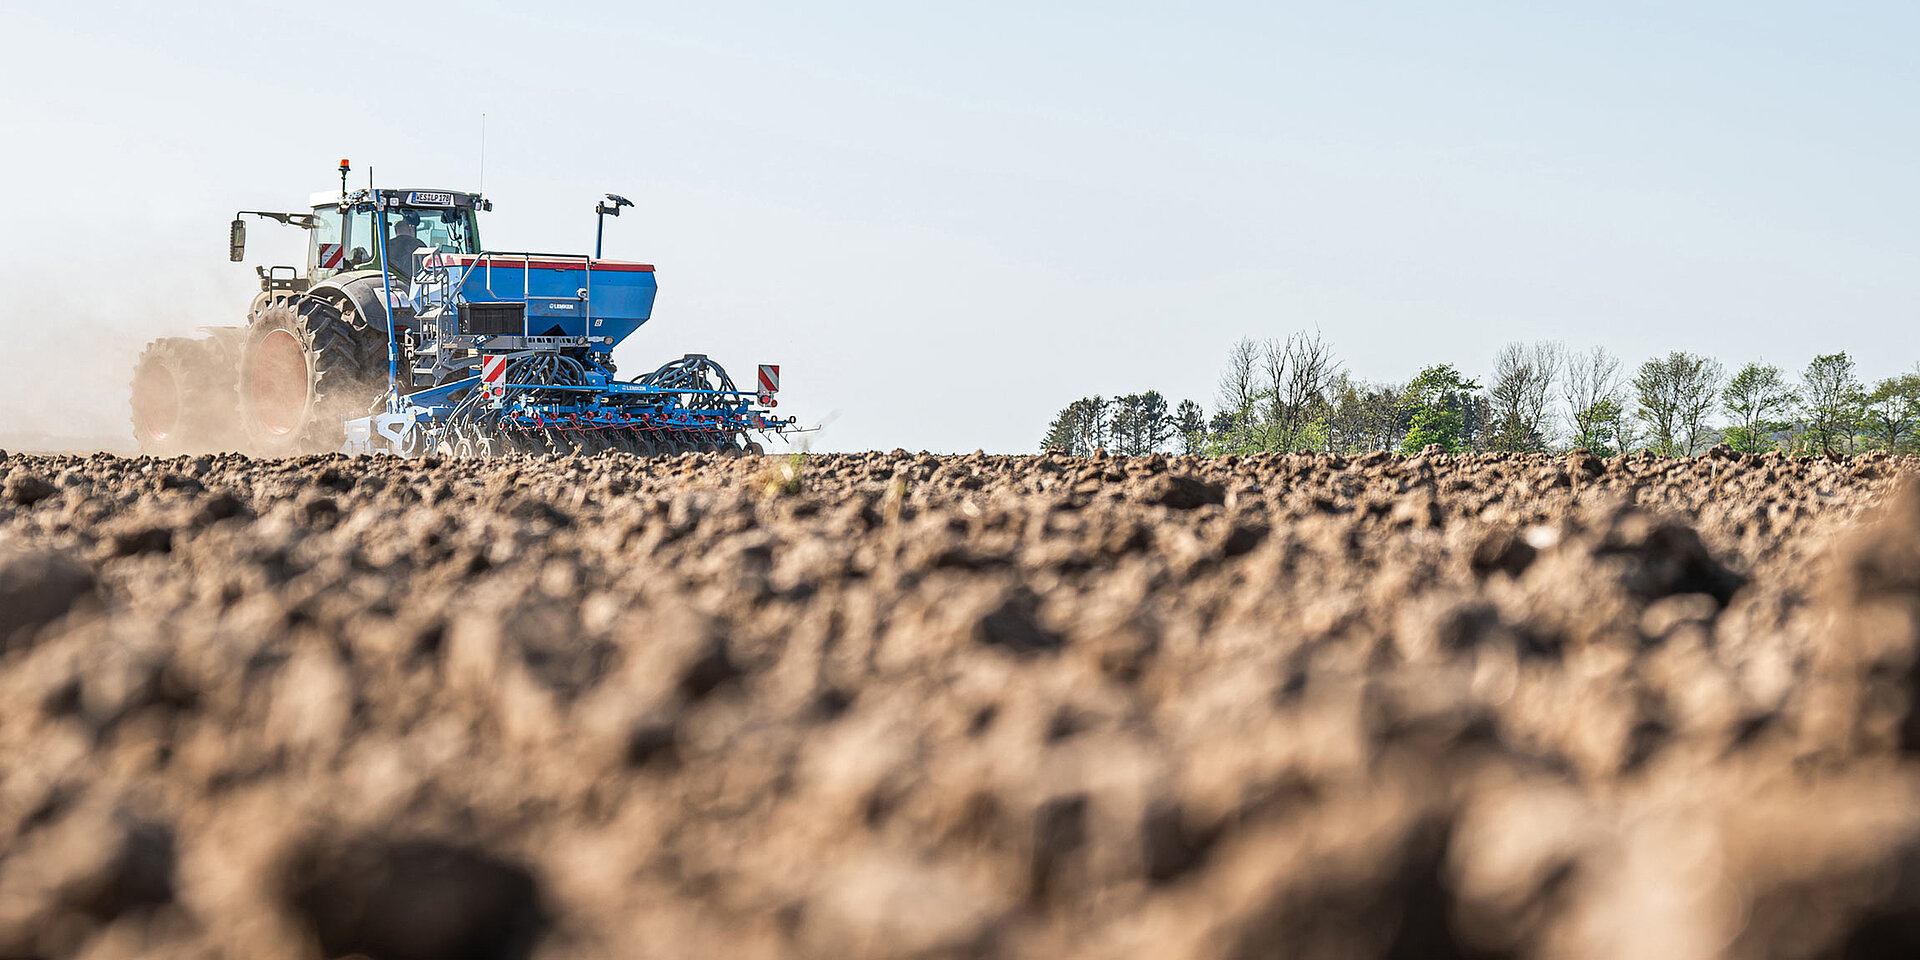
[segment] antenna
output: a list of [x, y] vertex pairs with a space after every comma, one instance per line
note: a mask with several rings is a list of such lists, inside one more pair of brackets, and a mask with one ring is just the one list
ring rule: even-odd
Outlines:
[[485, 152], [486, 138], [486, 115], [483, 111], [480, 120], [479, 176], [475, 192], [484, 195]]

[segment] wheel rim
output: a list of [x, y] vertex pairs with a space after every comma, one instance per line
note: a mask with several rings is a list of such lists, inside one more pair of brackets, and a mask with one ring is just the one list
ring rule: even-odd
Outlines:
[[306, 411], [309, 380], [304, 347], [293, 333], [283, 328], [268, 332], [256, 345], [249, 378], [249, 394], [254, 417], [269, 434], [280, 436], [288, 434], [298, 427]]
[[135, 414], [143, 430], [150, 439], [165, 440], [174, 432], [179, 416], [179, 388], [171, 371], [156, 362], [144, 366], [139, 372], [133, 405]]

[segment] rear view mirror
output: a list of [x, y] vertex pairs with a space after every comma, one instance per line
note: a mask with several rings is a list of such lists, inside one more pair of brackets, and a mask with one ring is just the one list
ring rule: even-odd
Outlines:
[[245, 240], [245, 226], [243, 220], [236, 219], [231, 222], [230, 229], [230, 261], [235, 262], [240, 262], [244, 260]]

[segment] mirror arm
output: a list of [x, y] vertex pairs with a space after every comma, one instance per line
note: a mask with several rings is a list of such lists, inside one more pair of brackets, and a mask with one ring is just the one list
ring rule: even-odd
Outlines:
[[317, 219], [313, 214], [242, 210], [237, 212], [236, 218], [249, 215], [276, 221], [283, 224], [292, 225], [306, 229], [311, 229], [319, 225]]

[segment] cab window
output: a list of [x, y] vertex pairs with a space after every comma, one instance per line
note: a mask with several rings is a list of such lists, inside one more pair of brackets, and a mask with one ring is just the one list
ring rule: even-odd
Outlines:
[[[452, 253], [476, 253], [479, 249], [475, 218], [471, 209], [455, 208], [390, 208], [386, 216], [389, 241], [399, 235], [402, 223], [411, 224], [422, 251], [429, 249]], [[365, 269], [373, 267], [378, 259], [380, 247], [375, 237], [375, 219], [373, 211], [355, 211], [346, 216], [343, 242], [344, 269]]]
[[419, 216], [415, 235], [427, 248], [450, 253], [477, 253], [479, 248], [473, 210], [458, 208], [442, 208], [444, 209], [408, 211]]
[[323, 208], [313, 211], [316, 226], [310, 229], [310, 241], [307, 265], [307, 271], [310, 277], [317, 281], [340, 271], [345, 264], [341, 242], [342, 217], [336, 210]]

